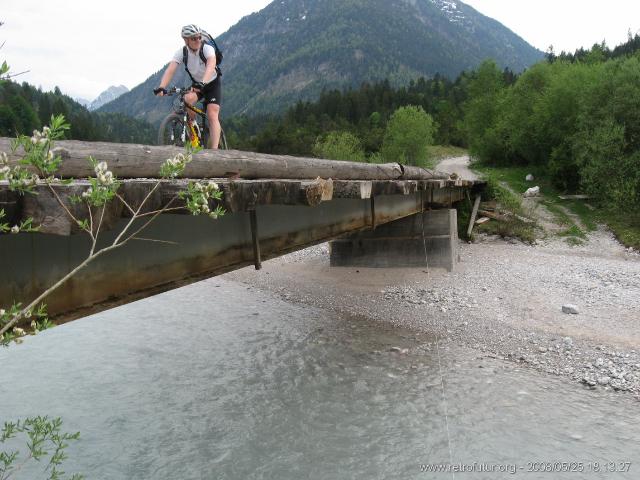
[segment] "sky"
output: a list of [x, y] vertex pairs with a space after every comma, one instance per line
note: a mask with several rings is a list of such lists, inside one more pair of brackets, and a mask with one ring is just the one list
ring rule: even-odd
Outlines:
[[[111, 85], [124, 85], [130, 89], [141, 83], [168, 62], [176, 50], [181, 46], [180, 29], [183, 24], [196, 23], [215, 36], [222, 34], [244, 17], [265, 7], [271, 0], [220, 0], [191, 3], [197, 6], [192, 9], [185, 7], [190, 3], [164, 0], [113, 0], [96, 2], [88, 0], [0, 0], [0, 45], [0, 61], [7, 60], [13, 74], [29, 70], [15, 79], [50, 90], [57, 86], [71, 97], [92, 100]], [[465, 3], [482, 13], [499, 21], [535, 47], [545, 52], [551, 44], [557, 53], [563, 50], [572, 52], [579, 47], [589, 48], [594, 44], [605, 40], [610, 47], [626, 41], [628, 32], [640, 33], [640, 0], [466, 0]], [[201, 13], [206, 4], [208, 13]]]

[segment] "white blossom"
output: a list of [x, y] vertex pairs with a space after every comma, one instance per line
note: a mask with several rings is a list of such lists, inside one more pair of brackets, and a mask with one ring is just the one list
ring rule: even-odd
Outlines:
[[96, 174], [104, 173], [108, 170], [108, 166], [106, 162], [102, 161], [104, 162], [100, 162], [96, 165], [95, 170]]
[[16, 234], [19, 233], [20, 230], [18, 226], [16, 225], [15, 225], [10, 229], [12, 230], [10, 230], [12, 234]]
[[209, 181], [209, 184], [208, 184], [210, 188], [217, 191], [218, 189], [219, 191], [219, 187], [217, 183], [212, 181]]
[[23, 336], [25, 335], [25, 331], [22, 328], [18, 327], [14, 327], [13, 329], [13, 333], [18, 336]]
[[0, 309], [0, 317], [4, 316], [6, 312], [5, 309]]

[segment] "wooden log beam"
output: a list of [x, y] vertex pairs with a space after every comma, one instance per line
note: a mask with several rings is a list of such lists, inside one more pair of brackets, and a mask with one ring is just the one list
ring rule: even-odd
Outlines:
[[476, 218], [480, 204], [481, 200], [481, 195], [477, 195], [474, 203], [467, 232], [467, 237], [470, 237], [472, 232], [473, 227], [475, 223]]
[[333, 194], [334, 198], [364, 199], [368, 199], [371, 197], [372, 189], [372, 181], [356, 181], [334, 180], [333, 185]]
[[[185, 177], [194, 178], [208, 178], [281, 179], [313, 179], [318, 177], [345, 180], [414, 180], [445, 179], [450, 178], [448, 174], [410, 166], [403, 166], [397, 163], [378, 164], [338, 161], [322, 159], [272, 155], [232, 150], [203, 150], [193, 156], [193, 161], [186, 166]], [[108, 143], [104, 142], [58, 141], [53, 152], [64, 158], [59, 173], [63, 178], [79, 178], [94, 175], [93, 170], [86, 159], [92, 155], [96, 160], [107, 162], [111, 171], [119, 178], [157, 178], [162, 164], [166, 160], [185, 150], [179, 147]], [[21, 150], [11, 153], [10, 138], [0, 138], [0, 150], [8, 154], [10, 163], [14, 164], [23, 156]]]
[[418, 190], [418, 182], [414, 180], [402, 180], [398, 181], [372, 181], [372, 196], [389, 195], [406, 195], [414, 193]]
[[[81, 231], [73, 217], [78, 220], [90, 219], [89, 210], [84, 202], [73, 202], [72, 197], [81, 195], [90, 185], [87, 180], [77, 180], [68, 185], [58, 184], [51, 187], [41, 183], [35, 187], [36, 195], [28, 194], [23, 196], [9, 190], [7, 182], [0, 182], [0, 208], [4, 208], [9, 222], [15, 224], [27, 218], [32, 218], [35, 225], [40, 226], [40, 232], [67, 236]], [[319, 178], [315, 180], [260, 180], [256, 181], [217, 179], [223, 194], [221, 206], [230, 213], [254, 210], [256, 206], [273, 204], [286, 205], [316, 206], [333, 198], [333, 181]], [[118, 193], [128, 206], [118, 200], [109, 203], [102, 220], [103, 229], [108, 229], [122, 217], [131, 217], [140, 207], [146, 197], [146, 202], [139, 211], [140, 214], [156, 211], [169, 206], [173, 214], [188, 214], [185, 202], [177, 197], [180, 191], [185, 191], [191, 179], [183, 179], [171, 181], [162, 180], [154, 191], [158, 179], [123, 180]], [[97, 224], [101, 214], [101, 208], [93, 208], [91, 214]], [[209, 208], [215, 208], [216, 204], [213, 200]]]

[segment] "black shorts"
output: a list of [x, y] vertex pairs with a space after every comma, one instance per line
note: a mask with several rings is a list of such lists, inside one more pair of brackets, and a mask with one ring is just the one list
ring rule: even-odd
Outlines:
[[206, 85], [204, 90], [200, 93], [198, 93], [198, 101], [205, 99], [204, 100], [204, 105], [212, 104], [221, 105], [221, 77], [219, 73], [215, 80]]

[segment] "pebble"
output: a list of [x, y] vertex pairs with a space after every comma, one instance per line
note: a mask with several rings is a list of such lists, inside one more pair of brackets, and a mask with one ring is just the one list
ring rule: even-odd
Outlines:
[[576, 306], [572, 304], [566, 304], [562, 306], [562, 311], [563, 313], [572, 314], [577, 314], [579, 313], [578, 310], [577, 306]]

